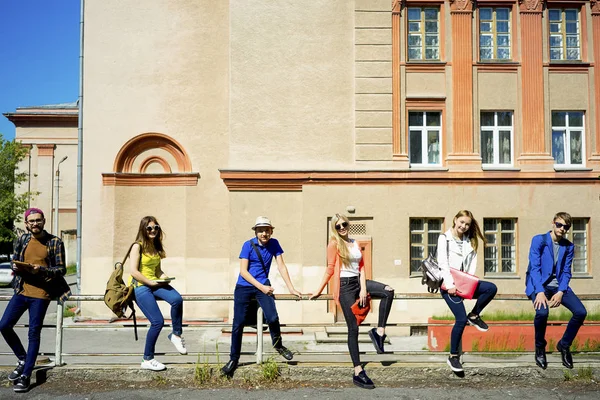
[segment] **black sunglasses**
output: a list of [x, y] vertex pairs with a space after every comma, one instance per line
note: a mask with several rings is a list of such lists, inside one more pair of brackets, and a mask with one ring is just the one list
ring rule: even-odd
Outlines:
[[344, 228], [347, 228], [349, 224], [348, 222], [343, 222], [340, 224], [336, 224], [335, 227], [336, 230], [340, 230]]
[[565, 231], [568, 231], [571, 227], [571, 225], [569, 224], [563, 224], [558, 222], [554, 222], [555, 226], [560, 229], [560, 228], [564, 228]]
[[153, 226], [147, 226], [146, 228], [147, 232], [158, 231], [160, 230], [160, 225], [157, 224]]

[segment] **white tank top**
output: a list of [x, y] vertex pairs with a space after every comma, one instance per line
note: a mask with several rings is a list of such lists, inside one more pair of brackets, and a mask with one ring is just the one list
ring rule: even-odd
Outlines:
[[350, 261], [350, 265], [343, 265], [340, 273], [340, 277], [356, 277], [360, 275], [359, 269], [359, 265], [362, 258], [362, 254], [359, 247], [357, 242], [353, 240], [352, 244], [349, 248]]

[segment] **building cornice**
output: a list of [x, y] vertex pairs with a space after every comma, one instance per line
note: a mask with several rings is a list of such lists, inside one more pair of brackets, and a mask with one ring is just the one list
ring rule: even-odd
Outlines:
[[434, 171], [416, 171], [412, 170], [398, 171], [289, 171], [241, 170], [228, 170], [222, 169], [219, 174], [229, 191], [302, 191], [303, 185], [369, 185], [384, 184], [388, 185], [401, 184], [434, 184], [446, 186], [451, 185], [492, 185], [515, 184], [524, 185], [547, 184], [590, 184], [597, 185], [600, 179], [597, 172], [592, 171], [540, 172], [525, 172], [517, 170], [503, 171], [474, 171], [470, 172]]

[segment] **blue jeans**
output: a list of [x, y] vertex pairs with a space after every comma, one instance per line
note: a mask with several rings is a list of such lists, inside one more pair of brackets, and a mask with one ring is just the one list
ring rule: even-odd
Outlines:
[[[0, 321], [0, 332], [14, 353], [20, 361], [25, 361], [24, 369], [22, 374], [30, 377], [40, 348], [41, 333], [43, 322], [50, 300], [27, 297], [20, 294], [15, 294], [10, 300]], [[26, 352], [19, 338], [13, 328], [26, 310], [29, 310], [28, 348]]]
[[[586, 309], [574, 292], [569, 288], [564, 294], [562, 298], [562, 305], [572, 312], [572, 317], [569, 322], [562, 338], [559, 343], [565, 348], [569, 348], [572, 344], [587, 315]], [[548, 308], [541, 308], [536, 311], [534, 320], [535, 334], [535, 344], [536, 348], [545, 348], [547, 344], [545, 337], [547, 323], [549, 312]], [[545, 287], [545, 294], [548, 300], [558, 291], [558, 287]], [[535, 301], [536, 293], [530, 296], [531, 301]]]
[[171, 305], [172, 333], [181, 337], [182, 330], [183, 299], [175, 289], [170, 286], [161, 286], [157, 288], [152, 288], [144, 285], [135, 288], [135, 296], [137, 304], [150, 323], [150, 327], [147, 334], [144, 352], [144, 360], [150, 360], [154, 358], [156, 342], [164, 324], [164, 319], [158, 306], [157, 299], [162, 299]]
[[[448, 305], [455, 318], [455, 323], [451, 332], [450, 355], [458, 355], [459, 351], [458, 347], [467, 323], [467, 316], [463, 301], [459, 296], [449, 295], [447, 291], [443, 290], [441, 292], [442, 296]], [[478, 316], [491, 301], [497, 293], [497, 289], [496, 285], [490, 282], [480, 280], [473, 297], [478, 300], [470, 313]]]
[[[274, 297], [266, 295], [254, 286], [248, 286], [236, 285], [234, 292], [234, 315], [232, 327], [230, 357], [231, 360], [239, 361], [242, 343], [243, 331], [249, 306], [252, 299], [256, 299], [259, 305], [262, 309], [267, 323], [268, 324], [273, 346], [276, 348], [282, 346], [280, 323], [276, 309]], [[267, 285], [271, 284], [267, 281]]]

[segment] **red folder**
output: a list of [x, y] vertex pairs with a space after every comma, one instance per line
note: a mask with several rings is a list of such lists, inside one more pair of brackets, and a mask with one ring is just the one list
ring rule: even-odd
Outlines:
[[[457, 290], [457, 296], [466, 299], [472, 299], [478, 286], [479, 280], [476, 276], [467, 273], [450, 267], [450, 271], [453, 278], [455, 286]], [[440, 287], [444, 290], [447, 290], [444, 284]]]

